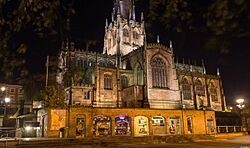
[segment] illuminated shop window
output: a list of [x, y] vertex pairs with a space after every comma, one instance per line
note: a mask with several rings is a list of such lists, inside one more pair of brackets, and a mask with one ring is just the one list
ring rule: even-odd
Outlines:
[[134, 132], [135, 136], [140, 136], [149, 135], [149, 129], [148, 118], [144, 116], [136, 116], [134, 120]]
[[122, 114], [115, 118], [115, 135], [126, 136], [132, 135], [131, 134], [131, 118], [129, 116]]
[[107, 136], [111, 135], [111, 118], [107, 116], [99, 115], [101, 116], [98, 116], [94, 117], [93, 124], [93, 132], [94, 136]]
[[165, 119], [165, 118], [161, 116], [155, 116], [153, 117], [152, 118], [153, 133], [153, 135], [163, 135], [167, 134], [164, 132], [166, 132]]

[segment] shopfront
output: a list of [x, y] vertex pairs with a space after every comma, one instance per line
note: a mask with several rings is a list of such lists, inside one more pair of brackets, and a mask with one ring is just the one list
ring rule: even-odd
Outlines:
[[169, 117], [169, 121], [168, 119], [169, 125], [169, 133], [172, 134], [181, 134], [181, 130], [180, 119], [179, 117]]
[[122, 114], [115, 118], [115, 135], [126, 136], [130, 136], [131, 134], [131, 117]]
[[149, 135], [149, 125], [148, 118], [144, 116], [136, 116], [134, 119], [134, 135], [137, 136], [142, 136]]
[[152, 121], [153, 135], [165, 135], [166, 133], [166, 129], [165, 118], [161, 116], [154, 116], [153, 118], [152, 116]]
[[85, 127], [85, 116], [83, 115], [80, 116], [79, 114], [76, 118], [76, 138], [83, 138], [85, 135], [85, 130], [86, 132]]
[[101, 116], [98, 116], [94, 117], [93, 124], [93, 135], [96, 136], [107, 136], [111, 135], [111, 118], [107, 116], [99, 115]]

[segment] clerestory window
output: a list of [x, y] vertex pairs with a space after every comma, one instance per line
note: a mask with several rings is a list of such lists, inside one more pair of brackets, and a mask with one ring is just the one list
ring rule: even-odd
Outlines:
[[185, 78], [184, 78], [181, 83], [182, 92], [182, 96], [184, 100], [192, 100], [191, 89], [191, 87], [187, 79]]
[[203, 86], [201, 81], [200, 80], [196, 80], [195, 84], [196, 94], [199, 96], [205, 96], [205, 91], [204, 86]]

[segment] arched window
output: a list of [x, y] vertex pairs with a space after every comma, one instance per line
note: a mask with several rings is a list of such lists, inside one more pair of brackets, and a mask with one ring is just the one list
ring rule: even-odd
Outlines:
[[217, 92], [216, 88], [212, 82], [209, 89], [210, 91], [210, 97], [213, 102], [214, 102], [218, 101]]
[[127, 29], [124, 29], [123, 32], [123, 36], [128, 37], [129, 35], [129, 33]]
[[100, 61], [98, 65], [101, 67], [105, 67], [106, 66], [104, 62], [102, 61]]
[[138, 65], [137, 69], [136, 70], [136, 85], [143, 85], [143, 71], [141, 67], [141, 66]]
[[133, 31], [133, 37], [134, 39], [138, 39], [139, 38], [139, 34], [135, 31]]
[[196, 90], [196, 94], [199, 96], [205, 96], [205, 91], [204, 86], [203, 86], [201, 81], [200, 80], [196, 80], [195, 85]]
[[167, 86], [167, 80], [166, 65], [162, 58], [156, 57], [158, 58], [154, 58], [151, 65], [152, 67], [152, 81], [153, 87], [162, 88], [166, 88]]
[[192, 100], [191, 89], [190, 85], [187, 79], [185, 78], [181, 81], [182, 95], [183, 99], [186, 100]]
[[128, 78], [125, 76], [121, 76], [121, 82], [122, 88], [124, 88], [128, 87]]
[[107, 67], [111, 67], [110, 68], [114, 67], [114, 64], [113, 63], [109, 61], [107, 64]]
[[104, 74], [104, 89], [112, 89], [112, 76], [108, 74]]

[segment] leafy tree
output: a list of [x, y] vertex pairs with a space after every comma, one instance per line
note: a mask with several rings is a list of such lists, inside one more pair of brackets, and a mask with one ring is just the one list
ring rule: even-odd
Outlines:
[[[68, 16], [74, 13], [74, 9], [72, 8], [74, 1], [65, 1], [55, 0], [51, 1], [43, 0], [22, 0], [16, 1], [0, 0], [0, 57], [1, 77], [5, 77], [6, 80], [11, 80], [16, 81], [15, 77], [16, 78], [21, 77], [23, 78], [29, 74], [29, 70], [25, 67], [27, 55], [26, 54], [31, 47], [31, 43], [30, 38], [42, 39], [46, 44], [40, 43], [40, 44], [46, 46], [42, 48], [47, 49], [50, 42], [57, 46], [58, 48], [67, 33], [67, 24], [69, 24]], [[37, 50], [36, 48], [31, 50]]]
[[161, 25], [163, 26], [158, 28], [165, 28], [166, 32], [171, 32], [175, 34], [182, 35], [186, 33], [198, 32], [207, 34], [207, 43], [205, 46], [208, 48], [215, 48], [219, 49], [223, 53], [227, 53], [231, 46], [234, 41], [241, 38], [246, 37], [250, 38], [250, 30], [248, 26], [250, 26], [250, 15], [249, 9], [250, 5], [250, 1], [246, 0], [214, 0], [208, 1], [186, 0], [149, 0], [149, 5], [148, 20], [146, 21], [148, 28], [157, 26]]
[[64, 93], [60, 90], [58, 89], [54, 86], [48, 86], [47, 89], [41, 90], [40, 94], [37, 96], [35, 100], [38, 101], [44, 101], [44, 105], [47, 107], [65, 107], [66, 103], [65, 105], [65, 100]]

